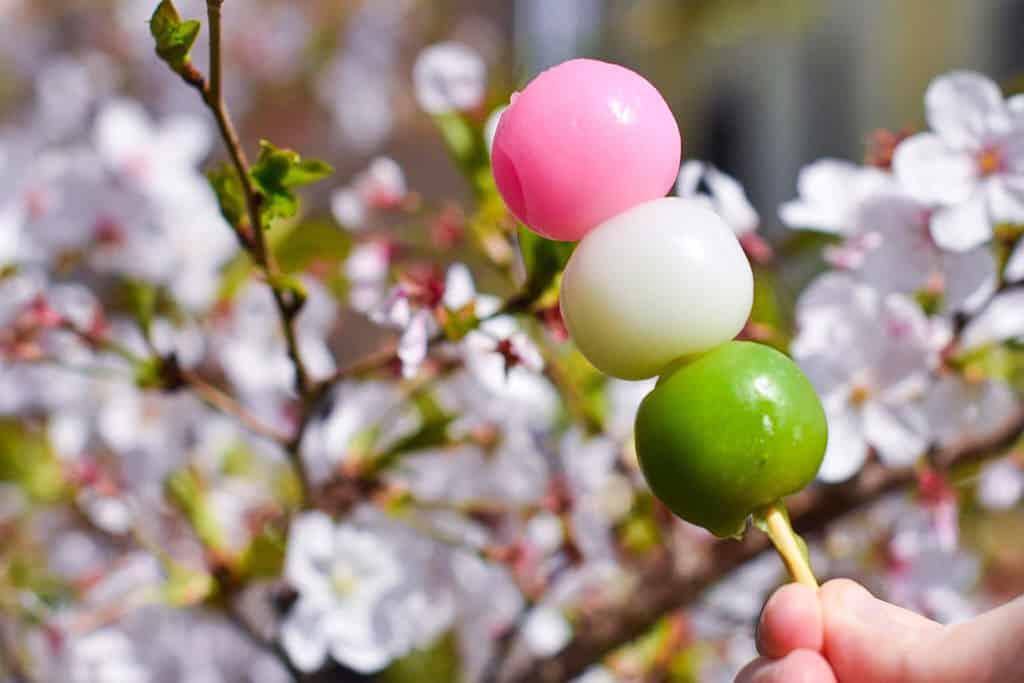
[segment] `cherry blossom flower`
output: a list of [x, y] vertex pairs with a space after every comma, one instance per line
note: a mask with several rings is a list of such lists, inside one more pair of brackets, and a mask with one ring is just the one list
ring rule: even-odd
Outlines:
[[951, 251], [965, 251], [983, 244], [991, 238], [993, 225], [1003, 222], [1024, 223], [1024, 120], [1015, 114], [995, 83], [980, 74], [967, 71], [955, 71], [933, 80], [925, 95], [925, 108], [931, 131], [917, 134], [903, 141], [894, 152], [893, 165], [895, 176], [913, 197], [942, 206], [933, 217], [931, 227], [936, 244]]
[[617, 683], [618, 679], [614, 675], [608, 668], [602, 665], [596, 665], [589, 668], [582, 674], [576, 678], [572, 679], [571, 683]]
[[413, 70], [413, 76], [416, 98], [421, 108], [429, 114], [436, 115], [473, 109], [481, 103], [485, 94], [487, 70], [483, 59], [473, 50], [467, 46], [456, 42], [443, 42], [425, 48], [417, 58]]
[[473, 444], [453, 448], [420, 451], [403, 463], [402, 472], [396, 474], [420, 500], [433, 501], [445, 500], [453, 502], [500, 501], [519, 503], [537, 502], [543, 495], [549, 479], [550, 469], [543, 455], [537, 452], [536, 445], [529, 434], [520, 429], [507, 431], [501, 435], [494, 447], [489, 449]]
[[757, 229], [760, 219], [739, 182], [734, 178], [720, 171], [712, 165], [704, 162], [690, 160], [683, 163], [676, 185], [677, 194], [682, 197], [697, 198], [703, 200], [713, 210], [721, 216], [740, 239]]
[[79, 56], [61, 55], [47, 61], [35, 78], [36, 100], [35, 107], [39, 126], [48, 139], [57, 140], [73, 135], [79, 127], [83, 126], [90, 111], [96, 102], [107, 95], [113, 84], [116, 72], [109, 57], [98, 51]]
[[521, 375], [531, 373], [535, 375], [544, 369], [544, 360], [538, 348], [520, 328], [512, 315], [489, 317], [496, 313], [500, 302], [493, 298], [482, 295], [477, 297], [476, 315], [487, 318], [476, 329], [469, 332], [462, 343], [466, 364], [482, 383], [490, 386], [496, 391], [516, 392], [516, 388], [510, 385]]
[[[352, 456], [353, 441], [371, 429], [380, 429], [379, 440], [385, 443], [399, 435], [392, 433], [404, 412], [399, 410], [402, 394], [398, 387], [393, 384], [381, 382], [344, 382], [337, 385], [329, 398], [328, 407], [308, 427], [304, 433], [301, 450], [310, 477], [317, 482], [326, 481], [337, 468]], [[383, 423], [382, 416], [397, 418]]]
[[996, 510], [1004, 510], [1012, 508], [1024, 497], [1024, 469], [1010, 456], [988, 465], [983, 469], [979, 478], [977, 488], [977, 499], [986, 508]]
[[371, 240], [355, 244], [343, 265], [343, 272], [349, 284], [349, 302], [353, 309], [361, 313], [367, 314], [380, 306], [387, 294], [387, 280], [393, 251], [388, 242], [380, 240]]
[[948, 624], [974, 615], [979, 610], [964, 599], [956, 599], [956, 595], [963, 596], [978, 579], [979, 565], [976, 557], [950, 543], [941, 524], [937, 525], [932, 510], [918, 505], [906, 505], [899, 517], [895, 519], [888, 544], [888, 562], [885, 577], [885, 598], [923, 613], [932, 618]]
[[908, 465], [924, 453], [928, 442], [928, 428], [922, 403], [931, 382], [930, 373], [936, 349], [931, 325], [915, 303], [899, 295], [881, 296], [875, 289], [841, 273], [830, 273], [819, 277], [806, 289], [797, 306], [797, 318], [800, 329], [791, 351], [820, 393], [829, 423], [829, 442], [819, 477], [826, 482], [842, 481], [854, 475], [866, 460], [871, 447], [883, 462], [891, 466]]
[[189, 115], [170, 116], [155, 127], [140, 103], [125, 99], [118, 99], [107, 103], [97, 116], [94, 134], [94, 145], [101, 159], [114, 174], [156, 199], [173, 203], [184, 195], [209, 193], [205, 180], [198, 172], [198, 164], [205, 157], [213, 142], [211, 127], [204, 119]]
[[564, 436], [560, 450], [564, 471], [572, 501], [571, 515], [576, 541], [586, 559], [594, 561], [614, 561], [616, 555], [612, 543], [611, 527], [622, 520], [631, 509], [635, 495], [634, 485], [615, 467], [621, 449], [612, 440], [602, 436], [587, 438], [577, 429], [573, 429]]
[[725, 221], [736, 235], [748, 256], [755, 262], [768, 262], [772, 256], [772, 250], [768, 243], [756, 233], [760, 220], [759, 215], [750, 203], [740, 183], [732, 177], [716, 169], [713, 165], [697, 161], [686, 161], [682, 166], [676, 185], [677, 195], [684, 197], [696, 198], [703, 201]]
[[855, 215], [862, 201], [894, 186], [895, 182], [890, 174], [875, 167], [863, 166], [842, 160], [825, 158], [803, 168], [800, 172], [797, 183], [799, 197], [783, 204], [778, 211], [783, 223], [792, 228], [814, 230], [832, 234], [847, 235], [854, 231], [857, 226]]
[[397, 73], [402, 21], [410, 6], [404, 0], [380, 0], [376, 2], [359, 5], [345, 23], [344, 35], [340, 37], [341, 50], [317, 78], [317, 94], [328, 109], [344, 142], [353, 149], [363, 152], [370, 152], [386, 141], [393, 129], [396, 117], [393, 99], [392, 83]]
[[926, 414], [934, 437], [940, 445], [948, 445], [962, 439], [981, 438], [991, 434], [1001, 427], [1019, 408], [1019, 400], [1012, 389], [1004, 382], [996, 380], [970, 380], [951, 373], [944, 376], [929, 390], [925, 405]]
[[493, 655], [495, 639], [505, 632], [521, 613], [525, 601], [507, 568], [496, 563], [484, 561], [474, 554], [460, 551], [453, 553], [451, 561], [452, 578], [457, 597], [458, 613], [456, 622], [459, 644], [459, 653], [467, 680], [478, 680]]
[[75, 639], [68, 648], [66, 672], [62, 679], [75, 683], [144, 683], [149, 680], [149, 672], [142, 666], [140, 654], [126, 634], [115, 628], [106, 628]]
[[[452, 614], [449, 592], [432, 574], [436, 569], [436, 545], [381, 523], [378, 514], [356, 514], [356, 521], [336, 525], [322, 512], [309, 512], [292, 522], [284, 576], [300, 594], [281, 627], [281, 642], [298, 669], [309, 672], [322, 667], [328, 656], [360, 673], [373, 673], [413, 648], [425, 646], [451, 623]], [[417, 567], [418, 577], [409, 574], [410, 567]]]
[[404, 578], [405, 567], [393, 548], [371, 533], [343, 524], [336, 527], [324, 513], [310, 512], [296, 519], [291, 529], [284, 576], [299, 593], [299, 598], [282, 625], [281, 640], [291, 659], [300, 670], [310, 672], [321, 668], [329, 655], [339, 662], [357, 671], [368, 673], [383, 669], [395, 655], [393, 634], [377, 623], [376, 615], [383, 597], [398, 586]]
[[526, 647], [537, 657], [548, 657], [558, 653], [568, 644], [572, 636], [572, 629], [566, 616], [559, 610], [547, 605], [541, 605], [532, 609], [526, 617], [523, 625], [522, 634]]
[[880, 194], [864, 200], [856, 212], [855, 223], [865, 231], [870, 231], [872, 239], [860, 240], [860, 245], [867, 245], [860, 254], [859, 277], [873, 286], [883, 295], [893, 292], [937, 298], [941, 303], [941, 311], [950, 312], [974, 310], [988, 299], [996, 286], [996, 264], [990, 249], [983, 246], [962, 252], [948, 252], [938, 247], [929, 228], [933, 213], [931, 208], [905, 195]]
[[[265, 284], [253, 282], [237, 296], [224, 323], [225, 327], [217, 338], [217, 356], [232, 382], [242, 394], [251, 397], [255, 402], [276, 396], [291, 394], [294, 377], [294, 368], [288, 357], [276, 307], [270, 290]], [[307, 291], [307, 301], [297, 319], [297, 332], [299, 351], [311, 375], [316, 377], [328, 375], [334, 369], [334, 361], [326, 343], [327, 334], [334, 323], [336, 309], [330, 296], [317, 281], [306, 279], [303, 283]]]
[[968, 350], [1024, 336], [1024, 290], [1013, 289], [999, 294], [991, 300], [985, 308], [969, 322], [963, 331], [960, 339], [962, 348]]
[[471, 273], [465, 265], [457, 263], [450, 266], [443, 281], [429, 272], [418, 278], [408, 277], [393, 289], [381, 307], [371, 313], [371, 319], [378, 324], [403, 330], [399, 343], [397, 354], [402, 364], [402, 374], [406, 377], [413, 377], [426, 356], [429, 338], [438, 330], [437, 313], [444, 309], [455, 311], [469, 304], [474, 300], [476, 293]]
[[364, 229], [369, 213], [374, 210], [390, 209], [398, 206], [407, 194], [406, 180], [401, 166], [390, 157], [376, 157], [369, 165], [367, 169], [356, 177], [351, 185], [338, 190], [332, 195], [331, 202], [332, 213], [342, 227], [350, 231], [358, 231]]

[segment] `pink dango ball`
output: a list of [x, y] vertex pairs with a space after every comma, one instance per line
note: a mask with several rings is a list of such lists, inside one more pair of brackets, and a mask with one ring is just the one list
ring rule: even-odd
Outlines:
[[681, 136], [671, 110], [656, 88], [639, 74], [620, 66], [591, 59], [574, 59], [542, 72], [517, 95], [500, 118], [492, 149], [492, 165], [496, 184], [512, 214], [537, 233], [555, 240], [576, 241], [607, 219], [641, 203], [665, 196], [676, 180], [681, 160]]

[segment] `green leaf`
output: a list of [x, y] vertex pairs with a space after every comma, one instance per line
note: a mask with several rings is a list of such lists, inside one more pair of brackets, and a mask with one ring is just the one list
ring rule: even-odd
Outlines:
[[335, 224], [326, 220], [314, 220], [301, 223], [288, 232], [275, 247], [275, 254], [279, 265], [284, 272], [295, 273], [303, 271], [313, 262], [332, 264], [340, 263], [348, 256], [352, 245], [352, 239], [349, 233], [339, 229]]
[[480, 131], [475, 129], [466, 118], [458, 113], [453, 112], [433, 117], [448, 148], [455, 160], [466, 170], [470, 170], [479, 164], [481, 155], [482, 139]]
[[0, 482], [8, 482], [18, 485], [31, 500], [42, 503], [52, 503], [62, 501], [71, 491], [65, 481], [61, 464], [42, 430], [32, 429], [18, 420], [6, 418], [0, 420]]
[[450, 631], [427, 648], [414, 650], [407, 655], [397, 660], [377, 676], [381, 683], [421, 683], [429, 681], [445, 681], [455, 683], [462, 681], [456, 639]]
[[[50, 573], [44, 558], [29, 555], [27, 548], [17, 550], [4, 558], [6, 567], [0, 567], [0, 586], [32, 592], [34, 598], [49, 606], [54, 607], [71, 602], [75, 599], [75, 590], [66, 580], [55, 574]], [[21, 616], [31, 618], [33, 608], [25, 604], [26, 610]]]
[[286, 539], [284, 533], [279, 529], [268, 525], [258, 534], [254, 538], [242, 556], [241, 568], [244, 576], [251, 578], [274, 578], [279, 576], [283, 570], [286, 548]]
[[257, 463], [254, 454], [249, 450], [244, 442], [238, 442], [226, 449], [221, 457], [219, 470], [223, 474], [230, 477], [245, 477], [255, 474]]
[[451, 157], [464, 177], [469, 183], [477, 200], [481, 200], [487, 190], [487, 185], [493, 181], [490, 165], [490, 157], [485, 140], [482, 122], [475, 121], [461, 113], [451, 112], [433, 117]]
[[968, 377], [1002, 380], [1019, 389], [1024, 385], [1024, 349], [1013, 343], [985, 345], [960, 354], [948, 360], [949, 365]]
[[444, 335], [450, 341], [458, 341], [465, 337], [469, 332], [474, 330], [478, 327], [479, 319], [476, 313], [475, 301], [471, 301], [458, 309], [445, 309], [444, 315], [441, 322]]
[[416, 396], [413, 400], [420, 414], [421, 422], [419, 428], [400, 439], [375, 458], [372, 463], [372, 470], [377, 471], [386, 469], [398, 461], [404, 454], [447, 445], [451, 442], [448, 432], [448, 427], [456, 417], [444, 411], [429, 392], [423, 392]]
[[257, 191], [264, 197], [261, 210], [264, 223], [280, 218], [291, 218], [298, 212], [298, 199], [291, 189], [316, 182], [333, 173], [332, 167], [323, 161], [315, 160], [304, 160], [293, 150], [278, 148], [264, 139], [261, 143], [261, 152], [257, 162], [249, 172]]
[[187, 468], [170, 473], [165, 481], [165, 495], [169, 501], [177, 507], [188, 521], [204, 546], [211, 550], [227, 555], [227, 544], [216, 516], [208, 500], [206, 486], [198, 473], [191, 469]]
[[150, 22], [150, 31], [156, 43], [156, 52], [176, 73], [183, 74], [191, 67], [190, 53], [202, 24], [197, 20], [182, 21], [176, 8], [171, 0], [162, 0], [152, 15]]
[[157, 306], [158, 294], [157, 287], [150, 283], [139, 280], [126, 279], [123, 283], [123, 293], [128, 309], [144, 334], [148, 337]]
[[931, 316], [935, 316], [940, 315], [944, 299], [943, 292], [923, 288], [914, 293], [913, 297], [926, 315]]
[[217, 198], [221, 214], [231, 226], [238, 227], [245, 221], [247, 209], [243, 189], [237, 173], [232, 165], [225, 164], [221, 168], [210, 171], [207, 175], [210, 184], [214, 191]]
[[200, 604], [216, 592], [217, 586], [213, 577], [204, 572], [197, 571], [177, 565], [172, 567], [170, 573], [162, 591], [164, 600], [167, 605], [173, 607], [187, 607]]
[[575, 247], [575, 242], [557, 242], [540, 236], [520, 225], [518, 232], [519, 243], [527, 278], [524, 290], [524, 297], [535, 300], [553, 285], [564, 269]]

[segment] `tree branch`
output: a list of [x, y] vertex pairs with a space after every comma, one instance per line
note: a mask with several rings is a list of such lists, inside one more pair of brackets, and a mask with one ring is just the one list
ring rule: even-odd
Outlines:
[[[641, 588], [608, 599], [606, 603], [589, 607], [576, 623], [574, 641], [553, 657], [512, 662], [500, 679], [503, 683], [554, 683], [569, 680], [614, 649], [641, 635], [665, 614], [696, 601], [709, 586], [768, 548], [768, 538], [762, 533], [748, 533], [741, 542], [727, 540], [709, 543], [698, 543], [663, 554], [636, 572], [636, 585]], [[906, 488], [915, 482], [915, 469], [888, 469], [877, 463], [869, 463], [855, 479], [842, 485], [815, 486], [789, 499], [787, 503], [794, 525], [803, 533], [820, 532], [830, 523], [888, 493]], [[945, 469], [978, 461], [1012, 445], [1024, 432], [1024, 412], [1023, 408], [995, 432], [983, 438], [966, 440], [932, 452], [932, 461]]]
[[281, 319], [289, 357], [295, 369], [295, 383], [300, 396], [307, 398], [310, 389], [308, 372], [298, 348], [294, 324], [302, 302], [278, 286], [279, 271], [272, 252], [268, 247], [262, 224], [260, 209], [262, 198], [254, 188], [249, 172], [250, 165], [226, 105], [222, 87], [221, 12], [224, 0], [207, 0], [208, 16], [210, 35], [210, 79], [208, 87], [202, 91], [204, 101], [213, 114], [243, 190], [251, 233], [251, 239], [244, 242], [252, 245], [250, 251], [256, 263], [265, 273]]
[[181, 378], [202, 401], [219, 412], [234, 418], [241, 424], [256, 434], [270, 439], [280, 444], [288, 444], [290, 436], [279, 431], [260, 420], [246, 409], [232, 396], [212, 385], [196, 373], [183, 369], [179, 371]]
[[[206, 105], [214, 117], [240, 183], [244, 196], [249, 225], [248, 235], [242, 226], [231, 226], [241, 244], [251, 256], [271, 289], [280, 320], [288, 356], [294, 368], [296, 389], [302, 402], [303, 418], [299, 425], [304, 425], [315, 398], [315, 390], [311, 385], [308, 372], [299, 350], [295, 322], [304, 302], [302, 298], [281, 285], [280, 273], [272, 252], [268, 246], [262, 223], [260, 207], [263, 198], [254, 188], [249, 172], [250, 165], [225, 102], [223, 91], [223, 74], [221, 16], [224, 0], [206, 0], [209, 29], [210, 78], [208, 82], [195, 70], [183, 75], [186, 83], [197, 89]], [[269, 436], [269, 432], [242, 411], [235, 408], [234, 400], [211, 387], [191, 382], [192, 386], [204, 401], [239, 418], [248, 427]], [[308, 494], [308, 478], [299, 450], [301, 431], [290, 438], [282, 438], [276, 434], [272, 437], [285, 444], [289, 457], [303, 484], [303, 500]]]

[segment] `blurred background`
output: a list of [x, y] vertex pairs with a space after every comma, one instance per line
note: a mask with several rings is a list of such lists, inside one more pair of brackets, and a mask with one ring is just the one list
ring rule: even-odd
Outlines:
[[[784, 229], [776, 208], [796, 195], [799, 170], [822, 156], [861, 162], [892, 147], [893, 134], [926, 128], [922, 96], [932, 78], [956, 68], [986, 73], [1009, 94], [1024, 91], [1023, 0], [228, 0], [223, 18], [226, 98], [251, 159], [263, 138], [332, 164], [336, 174], [303, 192], [303, 211], [270, 237], [285, 269], [318, 282], [299, 331], [315, 342], [303, 348], [314, 374], [326, 375], [395, 341], [396, 326], [372, 321], [360, 299], [359, 244], [385, 244], [384, 272], [369, 284], [384, 292], [406, 265], [468, 263], [479, 291], [509, 297], [534, 265], [518, 263], [514, 227], [486, 179], [485, 129], [490, 114], [542, 69], [584, 55], [620, 63], [642, 73], [663, 93], [679, 120], [686, 157], [710, 162], [739, 180], [760, 216], [759, 232], [781, 257], [758, 271], [758, 320], [789, 342], [795, 299], [811, 277], [825, 269], [821, 240]], [[124, 624], [126, 633], [67, 654], [69, 614], [101, 627], [124, 615], [92, 612], [76, 603], [107, 579], [111, 557], [134, 573], [136, 554], [165, 562], [164, 549], [198, 574], [175, 575], [184, 594], [207, 579], [227, 593], [256, 575], [217, 564], [191, 498], [161, 488], [179, 472], [195, 472], [218, 497], [216, 516], [245, 542], [274, 558], [268, 575], [281, 574], [284, 558], [280, 532], [296, 500], [294, 474], [281, 473], [284, 448], [251, 438], [241, 470], [262, 489], [221, 487], [230, 467], [193, 464], [210, 412], [65, 381], [63, 376], [30, 376], [0, 357], [0, 546], [0, 662], [0, 680], [105, 683], [188, 680], [269, 683], [300, 678], [277, 651], [254, 645], [295, 602], [295, 586], [265, 585], [244, 616], [258, 627], [240, 636], [223, 613], [230, 597], [178, 595], [167, 603], [196, 610]], [[285, 431], [300, 422], [280, 341], [249, 344], [273, 320], [268, 303], [250, 303], [244, 285], [260, 282], [213, 207], [210, 221], [187, 231], [192, 216], [174, 215], [160, 248], [135, 244], [118, 231], [142, 204], [120, 191], [145, 174], [147, 158], [194, 172], [163, 181], [185, 185], [226, 158], [211, 130], [160, 128], [180, 114], [209, 118], [199, 98], [155, 56], [147, 24], [156, 0], [0, 0], [0, 282], [14, 282], [41, 261], [51, 284], [82, 280], [92, 289], [111, 320], [156, 316], [168, 319], [182, 363], [233, 391], [258, 420]], [[922, 552], [950, 491], [922, 475], [914, 505], [897, 493], [816, 535], [813, 552], [825, 575], [854, 575], [889, 597], [948, 622], [1024, 592], [1024, 480], [1019, 463], [998, 476], [992, 506], [975, 500], [978, 465], [962, 473], [960, 520], [965, 547]], [[538, 341], [547, 368], [542, 382], [455, 400], [467, 414], [486, 403], [489, 419], [516, 437], [526, 469], [561, 449], [569, 460], [587, 451], [595, 432], [615, 446], [600, 489], [614, 500], [624, 479], [628, 501], [600, 527], [637, 575], [617, 587], [617, 596], [647, 592], [668, 563], [658, 549], [678, 537], [711, 553], [692, 529], [667, 519], [628, 464], [632, 412], [646, 388], [605, 381], [570, 351]], [[672, 609], [634, 626], [613, 657], [570, 664], [585, 683], [727, 683], [753, 653], [751, 628], [764, 598], [782, 577], [774, 556], [755, 560], [722, 552], [719, 588], [685, 609]], [[506, 552], [501, 583], [431, 592], [415, 613], [424, 623], [432, 609], [463, 630], [391, 653], [384, 673], [361, 672], [353, 660], [330, 664], [320, 680], [400, 683], [487, 680], [507, 628], [530, 623], [520, 657], [555, 657], [574, 634], [600, 639], [599, 612], [551, 617]], [[489, 457], [495, 436], [475, 425], [470, 435], [433, 440], [434, 397], [406, 382], [396, 404], [363, 387], [346, 386], [317, 409], [326, 441], [343, 435], [361, 449], [372, 420], [415, 407], [412, 438], [375, 455], [471, 441], [487, 454], [460, 479], [430, 476], [433, 459], [416, 471], [444, 496], [460, 486], [492, 495], [471, 479], [508, 480], [510, 499], [551, 497], [558, 486]], [[88, 147], [114, 169], [101, 184], [67, 185], [71, 202], [22, 260], [11, 206], [24, 199], [30, 220], [47, 211], [47, 197], [23, 180], [51, 179], [44, 149], [73, 157]], [[457, 116], [429, 110], [430, 80], [414, 77], [423, 49], [446, 40], [464, 44], [486, 64], [485, 93]], [[496, 546], [539, 531], [534, 507], [513, 523], [495, 523], [491, 508], [466, 505], [457, 511], [487, 533]], [[0, 293], [0, 350], [18, 352], [20, 309], [33, 285], [17, 283]], [[324, 496], [348, 513], [348, 498], [381, 494], [376, 488], [334, 486], [367, 482], [328, 457]], [[84, 219], [103, 256], [83, 267], [69, 225]], [[551, 301], [539, 297], [524, 330], [536, 341], [553, 329]], [[419, 554], [423, 534], [403, 540], [404, 564], [432, 567], [441, 539]], [[603, 552], [569, 538], [549, 554], [573, 566]], [[558, 607], [587, 591], [555, 581], [548, 575]], [[426, 366], [427, 381], [444, 377], [460, 362], [448, 356]], [[30, 676], [24, 652], [51, 652], [53, 664]], [[157, 354], [163, 343], [125, 332], [125, 346]], [[567, 478], [591, 495], [595, 474], [568, 466]], [[148, 315], [136, 315], [141, 283], [156, 283]], [[179, 0], [183, 17], [205, 17], [204, 1]], [[149, 376], [132, 367], [140, 395], [167, 378]], [[207, 73], [204, 27], [192, 59]], [[398, 368], [382, 364], [384, 382], [399, 385]], [[516, 410], [530, 414], [514, 427], [500, 422]], [[192, 322], [213, 341], [192, 344]], [[417, 488], [405, 472], [387, 485]], [[554, 402], [557, 420], [532, 414]], [[201, 273], [183, 269], [188, 258], [202, 263]], [[253, 467], [250, 450], [272, 464]], [[70, 427], [88, 423], [88, 438]], [[543, 680], [570, 680], [550, 671]]]
[[[260, 135], [299, 148], [313, 144], [346, 176], [364, 167], [371, 156], [383, 153], [401, 159], [411, 185], [428, 196], [451, 196], [466, 189], [454, 169], [446, 168], [443, 145], [413, 100], [412, 63], [422, 47], [441, 40], [458, 40], [478, 50], [487, 63], [494, 98], [524, 83], [538, 71], [575, 55], [620, 62], [644, 74], [662, 91], [676, 113], [684, 136], [684, 156], [711, 161], [740, 179], [771, 232], [778, 226], [772, 208], [792, 196], [798, 168], [821, 156], [861, 159], [874, 128], [916, 128], [924, 124], [920, 97], [932, 77], [955, 68], [978, 69], [1012, 90], [1018, 86], [1024, 50], [1019, 37], [1024, 5], [1014, 0], [910, 0], [849, 3], [838, 0], [608, 0], [533, 0], [308, 2], [257, 2], [258, 13], [232, 2], [225, 5], [225, 32], [230, 48], [228, 87], [231, 103], [250, 147]], [[93, 88], [131, 93], [161, 111], [200, 108], [152, 58], [145, 23], [151, 10], [147, 1], [5, 2], [0, 15], [13, 38], [2, 46], [1, 106], [6, 121], [16, 121], [34, 90], [47, 88], [56, 57], [92, 61], [96, 71]], [[201, 4], [182, 2], [183, 14], [201, 16]], [[205, 59], [201, 49], [195, 57], [201, 69]]]

